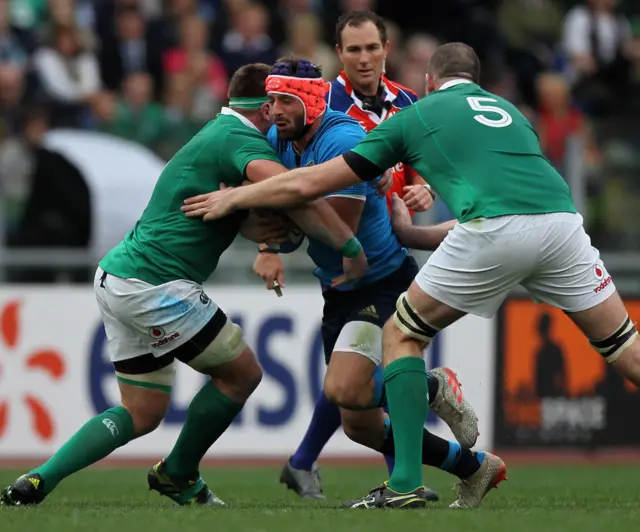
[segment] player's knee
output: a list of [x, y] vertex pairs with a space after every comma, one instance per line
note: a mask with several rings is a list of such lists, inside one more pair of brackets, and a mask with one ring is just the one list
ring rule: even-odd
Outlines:
[[237, 402], [245, 402], [258, 386], [262, 378], [262, 370], [253, 351], [247, 346], [241, 328], [226, 317], [222, 312], [218, 310], [219, 316], [225, 320], [215, 337], [205, 349], [197, 356], [186, 363], [194, 369], [211, 377], [214, 384], [221, 392]]
[[[613, 363], [617, 361], [626, 353], [631, 352], [630, 348], [635, 345], [637, 346], [638, 331], [628, 315], [617, 330], [605, 339], [597, 341], [590, 341], [593, 348], [609, 363]], [[636, 356], [640, 356], [639, 352]]]
[[[131, 373], [124, 373], [122, 363], [116, 363], [116, 376], [120, 390], [121, 402], [131, 416], [134, 427], [134, 434], [138, 437], [151, 432], [157, 428], [162, 421], [170, 405], [171, 392], [175, 373], [175, 365], [172, 363], [159, 369], [145, 372], [135, 370]], [[127, 369], [131, 370], [130, 364]]]
[[440, 330], [430, 325], [420, 316], [407, 297], [406, 291], [398, 299], [396, 303], [396, 311], [393, 315], [392, 319], [387, 322], [383, 331], [385, 339], [393, 337], [402, 341], [414, 340], [425, 346], [428, 345]]
[[127, 399], [123, 397], [122, 404], [127, 410], [131, 416], [134, 428], [134, 435], [138, 437], [151, 433], [160, 425], [168, 409], [170, 402], [170, 395], [165, 393], [159, 393], [149, 394], [148, 398], [144, 401]]
[[213, 368], [210, 374], [214, 385], [225, 395], [231, 399], [239, 403], [244, 403], [251, 396], [262, 380], [262, 369], [254, 353], [249, 347], [245, 347], [242, 353], [232, 360], [222, 365]]
[[346, 408], [361, 408], [367, 405], [361, 399], [362, 393], [358, 386], [346, 379], [338, 375], [327, 375], [324, 384], [324, 393], [329, 400], [339, 406]]
[[243, 363], [243, 375], [240, 384], [247, 398], [255, 391], [261, 382], [263, 376], [263, 372], [255, 354], [248, 346], [244, 353], [239, 358], [239, 363]]
[[369, 357], [361, 353], [345, 352], [338, 351], [333, 353], [324, 381], [324, 392], [328, 399], [339, 406], [351, 410], [358, 410], [372, 408], [372, 397], [375, 393], [374, 386], [371, 385], [371, 379], [376, 367], [376, 362]]

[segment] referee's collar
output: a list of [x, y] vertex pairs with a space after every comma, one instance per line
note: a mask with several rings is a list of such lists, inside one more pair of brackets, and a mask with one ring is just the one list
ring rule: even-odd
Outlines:
[[219, 114], [225, 115], [229, 115], [233, 116], [237, 118], [245, 125], [258, 131], [260, 131], [255, 124], [254, 124], [243, 115], [228, 107], [222, 107]]
[[469, 84], [473, 83], [472, 81], [465, 79], [455, 79], [448, 81], [441, 86], [438, 90], [442, 90], [461, 84]]

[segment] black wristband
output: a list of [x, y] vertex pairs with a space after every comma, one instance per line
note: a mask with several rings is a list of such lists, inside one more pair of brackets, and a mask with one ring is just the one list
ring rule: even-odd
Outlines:
[[278, 254], [278, 251], [272, 249], [268, 247], [264, 247], [266, 248], [259, 248], [259, 253], [265, 253]]

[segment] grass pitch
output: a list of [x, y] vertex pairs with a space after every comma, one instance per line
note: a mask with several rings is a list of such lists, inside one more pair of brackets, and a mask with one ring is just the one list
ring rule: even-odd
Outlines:
[[[0, 508], [0, 532], [67, 532], [76, 530], [86, 532], [286, 532], [409, 532], [413, 531], [514, 532], [611, 532], [640, 530], [640, 466], [610, 466], [598, 465], [576, 466], [512, 466], [509, 470], [509, 480], [491, 492], [479, 510], [451, 510], [446, 507], [455, 499], [454, 478], [439, 471], [425, 470], [425, 481], [440, 493], [441, 501], [428, 510], [378, 511], [335, 509], [341, 501], [361, 495], [386, 478], [384, 463], [377, 466], [321, 468], [327, 501], [303, 501], [278, 483], [279, 469], [240, 467], [204, 470], [203, 474], [214, 491], [231, 506], [227, 509], [197, 508], [181, 508], [154, 492], [147, 491], [146, 469], [117, 469], [95, 468], [80, 473], [67, 480], [39, 507]], [[24, 471], [0, 469], [0, 485], [5, 486]]]

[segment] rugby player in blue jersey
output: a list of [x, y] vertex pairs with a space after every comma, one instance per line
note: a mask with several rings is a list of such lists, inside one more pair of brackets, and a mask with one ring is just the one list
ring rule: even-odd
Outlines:
[[[320, 281], [324, 300], [322, 331], [325, 355], [328, 365], [323, 394], [318, 400], [309, 429], [299, 448], [284, 467], [280, 480], [304, 498], [323, 498], [316, 460], [325, 444], [342, 423], [345, 433], [353, 440], [389, 456], [394, 454], [392, 428], [382, 408], [385, 404], [381, 362], [383, 325], [395, 311], [396, 300], [407, 289], [418, 270], [417, 264], [398, 240], [392, 229], [386, 201], [370, 183], [362, 183], [331, 195], [326, 199], [358, 236], [370, 264], [366, 275], [357, 283], [331, 288], [331, 280], [340, 274], [341, 258], [333, 250], [314, 239], [309, 239], [308, 254], [316, 266], [314, 273]], [[274, 124], [267, 137], [287, 168], [320, 164], [350, 150], [366, 135], [360, 124], [349, 115], [326, 108], [325, 89], [319, 68], [305, 60], [280, 60], [273, 68], [266, 84]], [[475, 453], [468, 450], [477, 440], [477, 418], [470, 405], [462, 396], [455, 374], [447, 368], [438, 368], [428, 373], [430, 406], [451, 428], [459, 443], [446, 441], [424, 430], [423, 463], [444, 469], [464, 479], [472, 475], [481, 465]], [[281, 261], [270, 262], [273, 252], [264, 244], [256, 262], [256, 271], [272, 286], [278, 272], [268, 270], [281, 268]], [[429, 500], [437, 500], [437, 493], [426, 489], [422, 495]], [[433, 228], [442, 240], [447, 232], [446, 228]]]

